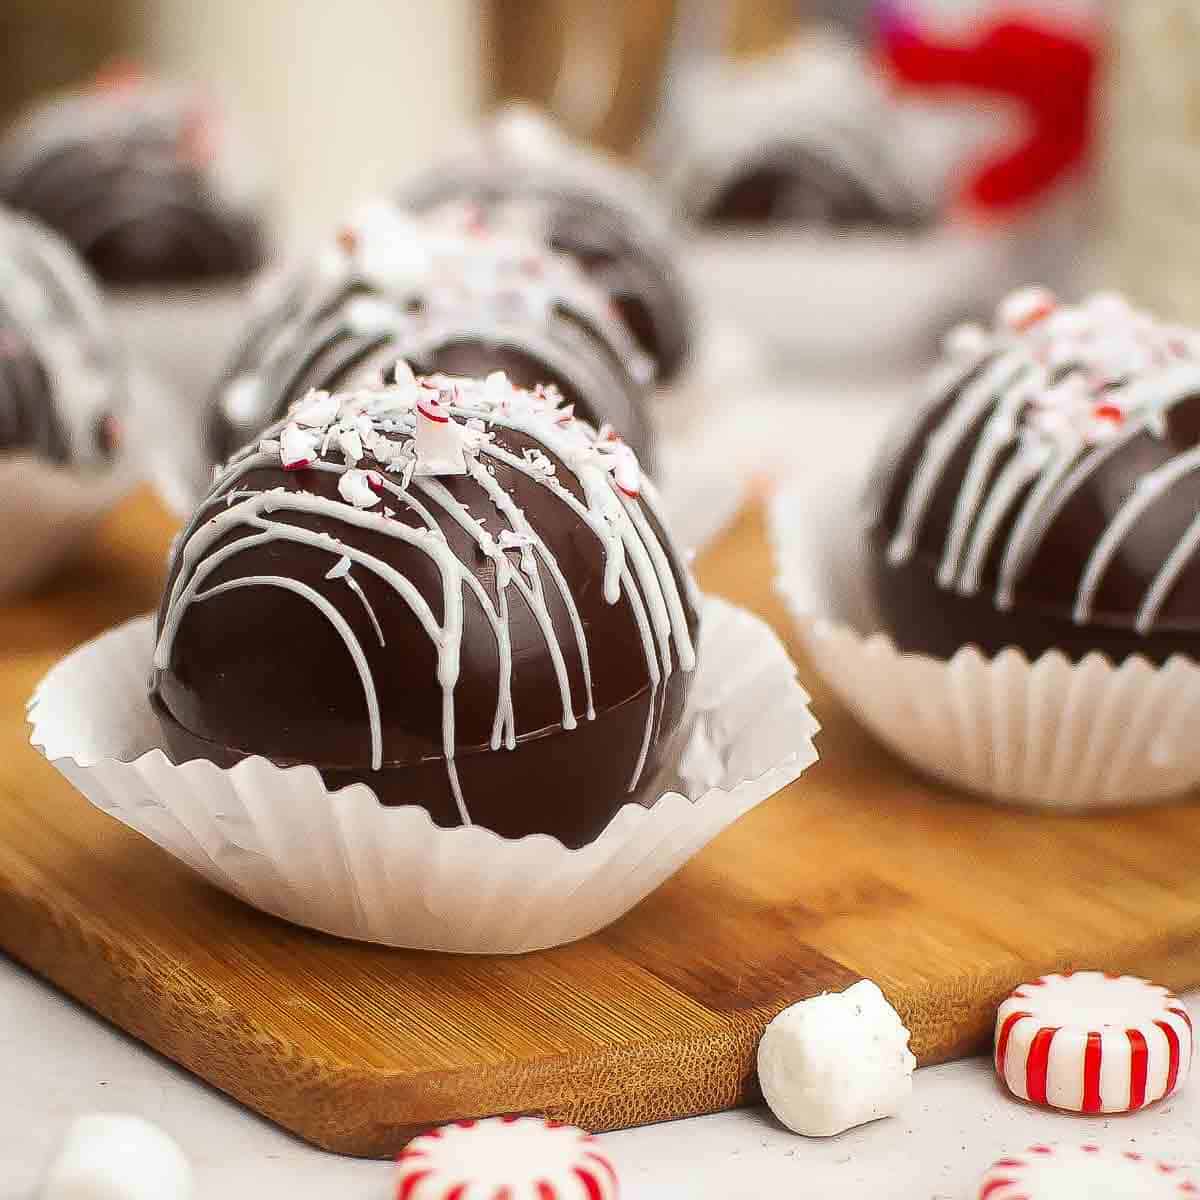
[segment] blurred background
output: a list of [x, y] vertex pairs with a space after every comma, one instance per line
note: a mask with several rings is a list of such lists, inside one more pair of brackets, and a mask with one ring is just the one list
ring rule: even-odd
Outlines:
[[[669, 67], [704, 52], [743, 58], [766, 52], [808, 26], [831, 21], [870, 42], [882, 7], [867, 0], [435, 0], [345, 0], [333, 6], [320, 0], [81, 0], [6, 0], [0, 15], [4, 70], [0, 75], [0, 112], [8, 117], [37, 95], [81, 81], [113, 59], [132, 59], [166, 75], [208, 84], [236, 114], [271, 186], [274, 217], [287, 245], [302, 243], [344, 215], [347, 198], [376, 192], [412, 164], [424, 163], [456, 132], [494, 101], [517, 95], [547, 103], [573, 132], [620, 151], [632, 150], [659, 112]], [[1083, 0], [1029, 0], [1016, 6], [993, 0], [914, 0], [910, 7], [971, 14], [1013, 7], [1050, 13], [1079, 7]], [[1157, 0], [1127, 8], [1156, 11], [1161, 21], [1181, 28], [1197, 21], [1187, 1]]]
[[[9, 116], [39, 94], [81, 81], [115, 58], [135, 60], [167, 75], [212, 86], [234, 113], [270, 187], [271, 212], [283, 246], [303, 248], [340, 218], [357, 197], [374, 193], [435, 155], [447, 139], [498, 100], [519, 95], [548, 104], [573, 133], [628, 153], [654, 124], [681, 62], [707, 53], [740, 59], [763, 53], [817, 23], [833, 22], [868, 44], [878, 40], [880, 14], [896, 8], [969, 26], [1010, 12], [1048, 20], [1091, 14], [1108, 25], [1105, 86], [1093, 110], [1101, 133], [1099, 162], [1104, 204], [1090, 213], [1092, 234], [1116, 232], [1110, 248], [1126, 282], [1148, 303], [1174, 308], [1192, 305], [1190, 258], [1163, 252], [1188, 237], [1200, 109], [1189, 69], [1200, 29], [1200, 8], [1187, 0], [882, 0], [342, 0], [255, 0], [7, 0], [0, 10], [0, 116]], [[993, 112], [1005, 103], [995, 90], [970, 97], [977, 108]]]
[[6, 118], [46, 91], [75, 84], [116, 58], [131, 58], [165, 74], [213, 85], [246, 126], [246, 138], [263, 157], [263, 176], [273, 182], [275, 216], [289, 245], [324, 229], [344, 214], [347, 195], [376, 193], [409, 163], [422, 163], [492, 100], [515, 96], [557, 102], [560, 114], [609, 147], [630, 150], [654, 112], [676, 22], [689, 14], [727, 27], [729, 52], [751, 53], [782, 42], [799, 21], [831, 18], [863, 30], [868, 0], [744, 0], [730, 5], [650, 0], [349, 0], [334, 5], [317, 0], [60, 0], [7, 0], [0, 9], [4, 70], [0, 75], [0, 105]]

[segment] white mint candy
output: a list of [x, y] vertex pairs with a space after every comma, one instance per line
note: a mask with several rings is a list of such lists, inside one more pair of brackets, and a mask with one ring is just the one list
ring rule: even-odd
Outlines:
[[994, 1062], [1000, 1079], [1014, 1096], [1035, 1104], [1085, 1114], [1133, 1112], [1170, 1095], [1187, 1080], [1193, 1057], [1192, 1021], [1184, 1005], [1165, 988], [1134, 977], [1105, 975], [1097, 971], [1048, 975], [1020, 986], [1001, 1004], [997, 1015]]
[[191, 1200], [195, 1193], [191, 1168], [177, 1144], [159, 1128], [141, 1118], [127, 1115], [94, 1114], [78, 1118], [70, 1127], [60, 1151], [50, 1167], [38, 1196], [40, 1200]]
[[463, 1120], [435, 1129], [413, 1140], [397, 1157], [396, 1200], [617, 1200], [620, 1191], [615, 1167], [592, 1135], [572, 1126], [541, 1118], [511, 1116], [481, 1120]]
[[908, 1047], [910, 1033], [876, 984], [865, 979], [840, 993], [828, 993], [794, 1004], [777, 1015], [766, 1028], [758, 1050], [758, 1073], [764, 1097], [775, 1116], [792, 1131], [808, 1136], [830, 1136], [896, 1113], [911, 1095], [915, 1059]]
[[1038, 1145], [1020, 1154], [1001, 1159], [983, 1176], [978, 1194], [980, 1200], [1178, 1200], [1183, 1197], [1200, 1196], [1200, 1185], [1193, 1174], [1175, 1166], [1150, 1159], [1134, 1151], [1105, 1150], [1095, 1145], [1071, 1146]]

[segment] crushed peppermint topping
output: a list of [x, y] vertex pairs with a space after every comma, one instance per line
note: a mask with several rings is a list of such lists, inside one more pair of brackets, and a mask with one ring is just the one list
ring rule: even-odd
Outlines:
[[319, 269], [327, 284], [349, 281], [364, 283], [370, 294], [354, 296], [341, 307], [342, 317], [353, 333], [364, 337], [401, 328], [414, 322], [414, 304], [424, 317], [461, 319], [464, 313], [486, 318], [528, 320], [539, 326], [560, 320], [564, 312], [585, 320], [622, 361], [632, 378], [646, 385], [652, 382], [656, 369], [652, 360], [642, 351], [606, 291], [573, 257], [547, 246], [540, 212], [517, 204], [486, 215], [470, 202], [447, 201], [418, 216], [389, 201], [376, 201], [363, 206], [339, 232], [319, 260]]
[[359, 509], [368, 509], [379, 503], [383, 489], [383, 479], [377, 472], [357, 469], [350, 469], [340, 476], [338, 482], [338, 492], [346, 502]]
[[1054, 294], [1045, 288], [1034, 286], [1014, 292], [1001, 302], [998, 315], [1000, 322], [1005, 326], [1015, 332], [1023, 332], [1031, 328], [1052, 314], [1058, 306], [1058, 301]]
[[1006, 408], [1027, 434], [1055, 445], [1094, 445], [1113, 438], [1133, 419], [1153, 430], [1161, 427], [1154, 414], [1146, 408], [1147, 391], [1130, 385], [1154, 373], [1200, 362], [1200, 336], [1187, 329], [1163, 323], [1135, 309], [1118, 293], [1098, 292], [1077, 305], [1063, 305], [1046, 288], [1030, 287], [1012, 294], [999, 305], [992, 329], [968, 323], [949, 332], [943, 346], [951, 359], [983, 362], [990, 359], [1012, 365], [1012, 375], [1004, 385]]
[[[529, 475], [556, 489], [559, 460], [576, 472], [590, 465], [600, 478], [608, 477], [617, 491], [633, 499], [641, 493], [642, 475], [636, 454], [609, 425], [598, 431], [575, 417], [573, 409], [551, 385], [528, 390], [514, 386], [502, 371], [481, 380], [435, 375], [418, 379], [403, 361], [394, 368], [396, 382], [373, 389], [334, 394], [312, 390], [296, 404], [283, 425], [274, 427], [258, 442], [258, 452], [278, 457], [285, 470], [298, 470], [312, 466], [332, 450], [340, 453], [345, 467], [338, 479], [338, 492], [345, 502], [363, 510], [375, 507], [386, 489], [408, 491], [414, 477], [457, 475], [483, 470], [494, 475], [493, 461], [479, 462], [486, 449], [490, 461], [497, 429], [512, 428], [530, 434], [546, 446], [525, 446], [518, 457]], [[528, 545], [521, 535], [507, 531], [512, 540], [504, 548]], [[380, 469], [362, 469], [359, 464], [371, 460]]]
[[294, 423], [289, 423], [284, 428], [280, 436], [280, 454], [283, 467], [287, 470], [296, 470], [309, 466], [318, 456], [319, 436], [311, 429], [305, 429]]
[[556, 469], [553, 463], [543, 451], [537, 448], [528, 448], [523, 451], [523, 458], [538, 474], [549, 476], [554, 475]]
[[356, 424], [351, 426], [338, 429], [338, 441], [339, 447], [347, 463], [354, 466], [363, 456], [363, 442]]
[[338, 416], [339, 406], [337, 399], [328, 391], [312, 389], [296, 405], [292, 411], [292, 419], [296, 424], [308, 428], [324, 428]]

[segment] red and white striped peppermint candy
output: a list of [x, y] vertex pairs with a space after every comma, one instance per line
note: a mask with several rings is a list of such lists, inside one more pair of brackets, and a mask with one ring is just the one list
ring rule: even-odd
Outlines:
[[1091, 1114], [1132, 1112], [1172, 1094], [1186, 1080], [1193, 1058], [1192, 1022], [1182, 1003], [1164, 988], [1134, 977], [1083, 972], [1046, 976], [1017, 988], [998, 1010], [994, 1060], [999, 1077], [1017, 1098], [1065, 1111]]
[[466, 1120], [443, 1126], [413, 1140], [399, 1155], [396, 1200], [617, 1200], [619, 1192], [616, 1171], [592, 1135], [569, 1125], [534, 1117], [504, 1117], [478, 1121]]
[[1140, 1200], [1177, 1200], [1181, 1197], [1200, 1197], [1200, 1188], [1194, 1175], [1186, 1170], [1150, 1159], [1136, 1152], [1107, 1150], [1091, 1144], [1082, 1147], [1038, 1145], [1021, 1154], [1001, 1159], [983, 1176], [978, 1200], [1099, 1200], [1104, 1197], [1136, 1197]]

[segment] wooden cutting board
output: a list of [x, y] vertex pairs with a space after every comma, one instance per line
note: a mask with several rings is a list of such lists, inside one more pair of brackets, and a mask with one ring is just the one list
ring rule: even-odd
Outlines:
[[[114, 514], [83, 564], [32, 599], [0, 610], [0, 945], [102, 1015], [246, 1104], [319, 1146], [355, 1155], [390, 1156], [416, 1131], [446, 1119], [514, 1111], [542, 1112], [600, 1130], [714, 1111], [756, 1100], [753, 1048], [766, 1021], [784, 1005], [866, 975], [882, 985], [913, 1031], [913, 1047], [924, 1065], [975, 1052], [986, 1045], [996, 1003], [1018, 980], [1056, 968], [1090, 966], [1148, 974], [1177, 989], [1200, 983], [1200, 808], [1185, 806], [1086, 819], [1021, 814], [965, 800], [920, 779], [871, 741], [808, 675], [824, 731], [818, 741], [824, 759], [796, 784], [749, 815], [622, 921], [585, 943], [519, 958], [466, 959], [349, 944], [291, 927], [212, 889], [154, 846], [93, 809], [27, 743], [23, 703], [44, 671], [69, 647], [156, 603], [171, 523], [149, 495], [139, 495]], [[760, 509], [754, 507], [701, 558], [703, 585], [757, 611], [788, 638], [787, 620], [773, 595]]]

